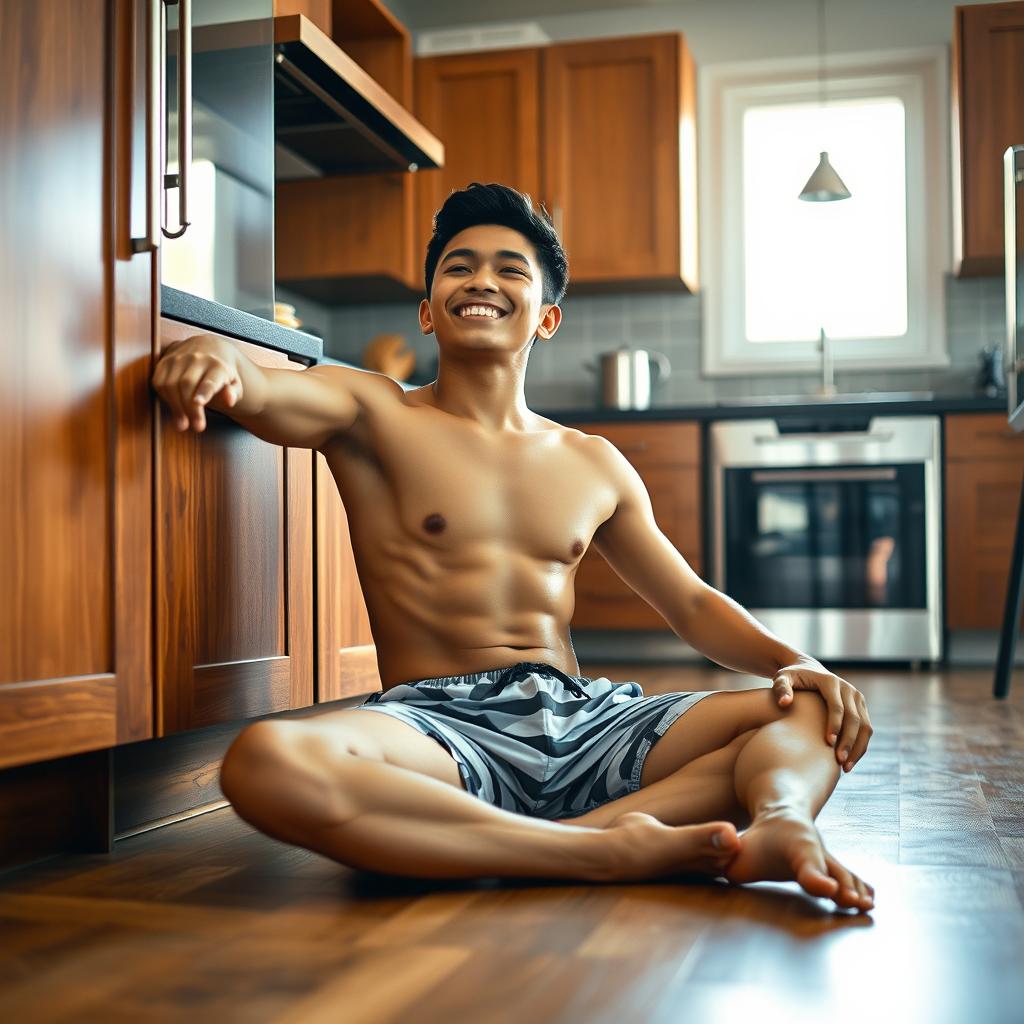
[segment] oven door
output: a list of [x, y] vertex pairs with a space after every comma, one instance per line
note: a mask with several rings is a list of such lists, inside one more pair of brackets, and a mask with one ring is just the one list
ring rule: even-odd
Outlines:
[[803, 430], [782, 419], [721, 422], [710, 426], [713, 585], [736, 601], [785, 642], [817, 658], [938, 660], [942, 653], [940, 564], [939, 417], [876, 417]]
[[725, 470], [725, 591], [744, 607], [832, 609], [926, 608], [925, 507], [924, 464], [907, 465], [788, 468], [729, 468]]

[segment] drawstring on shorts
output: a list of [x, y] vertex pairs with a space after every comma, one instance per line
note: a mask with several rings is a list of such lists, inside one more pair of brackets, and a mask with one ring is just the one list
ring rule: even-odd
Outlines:
[[547, 675], [553, 675], [560, 679], [569, 691], [574, 695], [580, 697], [590, 697], [580, 685], [577, 680], [555, 667], [546, 663], [538, 663], [522, 662], [504, 669], [498, 677], [498, 684], [502, 688], [510, 683], [527, 676], [535, 670]]

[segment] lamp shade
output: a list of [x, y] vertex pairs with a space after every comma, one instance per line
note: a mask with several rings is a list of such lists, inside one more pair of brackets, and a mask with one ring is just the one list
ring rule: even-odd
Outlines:
[[849, 198], [851, 194], [830, 163], [827, 151], [821, 151], [818, 165], [808, 180], [799, 196], [801, 200], [817, 202], [834, 201]]

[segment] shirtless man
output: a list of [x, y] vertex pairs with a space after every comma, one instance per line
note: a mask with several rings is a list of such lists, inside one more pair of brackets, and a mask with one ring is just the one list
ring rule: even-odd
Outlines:
[[[539, 876], [611, 881], [693, 874], [736, 882], [793, 879], [808, 893], [863, 912], [873, 907], [873, 889], [827, 853], [813, 822], [842, 774], [864, 755], [872, 730], [862, 694], [813, 659], [783, 644], [733, 601], [702, 581], [656, 525], [647, 491], [631, 464], [605, 439], [561, 426], [530, 411], [523, 396], [528, 357], [534, 343], [550, 344], [558, 328], [569, 267], [551, 224], [534, 211], [529, 199], [501, 185], [474, 185], [451, 196], [438, 213], [428, 250], [420, 326], [440, 346], [437, 380], [408, 393], [386, 375], [328, 364], [298, 371], [259, 368], [225, 340], [199, 335], [169, 347], [154, 370], [153, 384], [179, 429], [203, 430], [211, 407], [271, 444], [319, 450], [330, 465], [348, 516], [355, 558], [375, 641], [382, 688], [363, 705], [299, 721], [264, 720], [245, 727], [224, 757], [221, 787], [241, 817], [268, 834], [358, 868], [421, 877]], [[637, 683], [582, 677], [569, 635], [576, 568], [590, 544], [691, 645], [721, 665], [774, 680], [771, 688], [645, 696]]]

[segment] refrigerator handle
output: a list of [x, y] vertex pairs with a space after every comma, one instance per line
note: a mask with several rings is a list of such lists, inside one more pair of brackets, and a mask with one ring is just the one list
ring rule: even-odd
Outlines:
[[189, 226], [188, 213], [188, 178], [192, 160], [192, 33], [191, 0], [163, 0], [162, 54], [166, 54], [166, 6], [179, 6], [177, 41], [177, 76], [178, 110], [177, 126], [178, 174], [167, 174], [165, 162], [163, 169], [163, 178], [166, 200], [166, 189], [178, 187], [178, 230], [172, 231], [162, 224], [163, 234], [169, 238], [180, 238]]
[[1017, 239], [1019, 228], [1018, 200], [1024, 181], [1024, 145], [1009, 146], [1004, 153], [1004, 235], [1006, 342], [1004, 364], [1007, 385], [1008, 413], [1012, 418], [1022, 397], [1017, 394], [1017, 375], [1024, 367], [1024, 362], [1018, 352], [1017, 343], [1019, 312], [1017, 308], [1018, 292], [1018, 246]]

